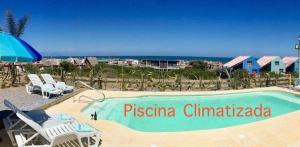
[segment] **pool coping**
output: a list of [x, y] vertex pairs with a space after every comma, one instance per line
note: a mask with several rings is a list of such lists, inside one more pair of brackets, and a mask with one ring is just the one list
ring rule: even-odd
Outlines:
[[[135, 96], [119, 97], [106, 97], [106, 100], [113, 99], [130, 99], [143, 97], [150, 96], [166, 96], [166, 98], [168, 98], [167, 96], [204, 96], [215, 95], [236, 94], [241, 93], [262, 92], [266, 91], [270, 92], [275, 91], [280, 92], [284, 92], [292, 94], [300, 95], [300, 93], [298, 93], [292, 90], [279, 87], [264, 87], [262, 88], [242, 89], [238, 90], [234, 90], [214, 91], [188, 91], [183, 93], [185, 94], [179, 94], [178, 91], [172, 91], [173, 94], [165, 94], [168, 92], [161, 92], [158, 94], [143, 94]], [[119, 124], [120, 125], [131, 130], [132, 131], [143, 133], [169, 133], [194, 132], [201, 131], [218, 130], [235, 127], [240, 126], [242, 126], [254, 123], [260, 123], [258, 122], [269, 120], [287, 115], [293, 113], [300, 111], [300, 110], [296, 110], [291, 112], [280, 115], [273, 117], [249, 123], [242, 124], [231, 126], [219, 128], [206, 129], [200, 130], [177, 131], [152, 131], [154, 132], [148, 131], [143, 131], [131, 128], [125, 125], [115, 121], [111, 120], [100, 119], [102, 120], [100, 121], [107, 121]], [[83, 111], [97, 101], [93, 101], [85, 105], [81, 110], [80, 108], [80, 113], [84, 113]], [[127, 92], [134, 92], [139, 93], [139, 91], [124, 91]], [[125, 92], [123, 91], [113, 91], [116, 92]], [[189, 94], [191, 93], [196, 93], [194, 94]], [[144, 92], [146, 91], [141, 91]], [[225, 93], [220, 93], [223, 92]]]
[[[158, 96], [165, 96], [163, 97], [172, 96], [204, 96], [219, 95], [232, 94], [243, 93], [260, 92], [269, 91], [267, 92], [278, 91], [283, 91], [288, 93], [295, 94], [300, 96], [300, 93], [298, 93], [292, 90], [279, 87], [264, 87], [262, 88], [243, 89], [235, 90], [229, 90], [211, 91], [183, 91], [185, 92], [181, 94], [177, 93], [182, 91], [172, 91], [170, 92], [174, 94], [164, 94], [164, 92], [160, 92], [159, 94], [143, 94], [135, 96], [116, 97], [106, 97], [105, 100], [114, 99], [129, 99], [145, 97]], [[80, 110], [80, 113], [97, 101], [97, 100], [94, 101], [89, 103]], [[153, 92], [151, 91], [141, 91], [143, 92]], [[125, 92], [123, 91], [113, 91], [116, 92]], [[138, 93], [139, 91], [132, 91]], [[191, 93], [196, 93], [194, 94], [189, 94]], [[128, 92], [132, 92], [130, 91], [125, 91]], [[225, 93], [220, 93], [223, 92]]]

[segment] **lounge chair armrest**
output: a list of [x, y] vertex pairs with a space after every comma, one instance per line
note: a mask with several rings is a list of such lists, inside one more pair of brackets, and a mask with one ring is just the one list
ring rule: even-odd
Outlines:
[[72, 132], [73, 133], [66, 133], [58, 135], [54, 138], [53, 139], [52, 144], [51, 142], [51, 146], [55, 146], [66, 142], [66, 140], [74, 140], [78, 139], [78, 135], [77, 134]]
[[66, 86], [65, 82], [58, 82], [54, 85], [56, 85], [60, 86], [61, 85], [62, 86]]
[[41, 88], [46, 90], [49, 89], [54, 89], [53, 85], [49, 84], [45, 84], [41, 86]]
[[42, 90], [42, 91], [52, 93], [61, 93], [62, 91], [52, 86], [54, 85], [51, 84], [45, 84], [41, 86]]

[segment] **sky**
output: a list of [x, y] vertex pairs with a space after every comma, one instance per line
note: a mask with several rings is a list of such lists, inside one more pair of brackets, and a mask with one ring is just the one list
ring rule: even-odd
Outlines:
[[294, 48], [300, 34], [300, 0], [294, 0], [205, 0], [113, 0], [21, 0], [0, 0], [0, 25], [5, 28], [4, 14], [6, 10], [10, 10], [19, 18], [25, 14], [31, 16], [24, 34], [21, 38], [30, 44], [45, 56], [131, 56], [145, 55], [148, 56], [208, 56], [231, 57], [242, 55], [252, 55], [257, 57], [265, 55], [270, 55], [287, 56], [297, 55], [297, 51]]

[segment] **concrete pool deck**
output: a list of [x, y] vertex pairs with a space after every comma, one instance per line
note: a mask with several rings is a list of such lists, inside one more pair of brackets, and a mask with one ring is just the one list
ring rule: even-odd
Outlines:
[[[231, 146], [258, 146], [300, 146], [300, 111], [297, 111], [280, 116], [257, 122], [236, 126], [218, 129], [205, 130], [182, 132], [142, 132], [131, 129], [112, 121], [100, 120], [94, 121], [80, 112], [81, 109], [85, 107], [88, 103], [87, 101], [73, 102], [73, 97], [62, 102], [45, 110], [49, 113], [65, 112], [71, 115], [79, 121], [88, 123], [102, 131], [102, 142], [101, 146], [108, 147], [130, 146], [143, 147], [163, 147], [186, 146]], [[292, 92], [291, 90], [275, 87], [270, 87], [268, 88], [261, 88], [241, 90], [220, 91], [188, 92], [135, 92], [127, 91], [123, 92], [119, 91], [103, 91], [107, 97], [130, 97], [146, 95], [201, 95], [238, 92], [248, 92], [260, 90], [278, 90]], [[77, 98], [81, 95], [94, 96], [98, 93], [88, 90], [74, 97]]]
[[7, 99], [16, 105], [21, 109], [25, 111], [26, 110], [30, 110], [35, 109], [41, 106], [51, 102], [55, 100], [55, 98], [50, 99], [46, 99], [44, 98], [39, 94], [31, 94], [31, 95], [26, 92], [26, 90], [25, 86], [20, 86], [22, 87], [13, 87], [5, 89], [0, 89], [0, 111], [7, 110], [8, 110], [8, 108], [4, 106], [3, 100], [6, 99]]

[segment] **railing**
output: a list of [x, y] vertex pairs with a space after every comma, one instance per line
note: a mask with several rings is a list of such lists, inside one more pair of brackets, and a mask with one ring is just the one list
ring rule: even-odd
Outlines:
[[[81, 81], [77, 81], [74, 83], [79, 83], [88, 88], [95, 91], [96, 92], [102, 95], [103, 97], [101, 100], [97, 99], [95, 99], [91, 97], [84, 95], [82, 95], [78, 97], [78, 101], [80, 102], [81, 98], [84, 97], [90, 100], [95, 101], [103, 102], [105, 99], [106, 98], [104, 93], [100, 91], [99, 91], [96, 89], [92, 87]], [[74, 98], [73, 96], [73, 102], [77, 101], [76, 100], [75, 96]]]

